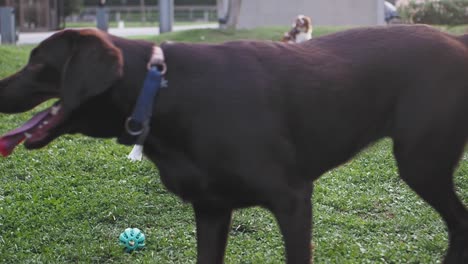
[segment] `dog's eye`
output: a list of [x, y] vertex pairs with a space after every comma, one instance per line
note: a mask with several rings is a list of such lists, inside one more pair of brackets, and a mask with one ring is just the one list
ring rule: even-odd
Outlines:
[[40, 71], [44, 66], [43, 64], [39, 63], [30, 62], [27, 66], [27, 69], [31, 71], [36, 72]]
[[33, 65], [35, 64], [39, 64], [41, 63], [40, 54], [37, 48], [36, 48], [32, 50], [30, 54], [29, 61], [28, 63]]

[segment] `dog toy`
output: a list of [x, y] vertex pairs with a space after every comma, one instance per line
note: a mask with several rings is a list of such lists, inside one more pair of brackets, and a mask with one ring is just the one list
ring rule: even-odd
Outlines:
[[120, 234], [119, 238], [120, 242], [120, 245], [123, 246], [126, 252], [129, 253], [133, 251], [142, 249], [145, 245], [145, 235], [137, 228], [126, 228], [124, 232]]

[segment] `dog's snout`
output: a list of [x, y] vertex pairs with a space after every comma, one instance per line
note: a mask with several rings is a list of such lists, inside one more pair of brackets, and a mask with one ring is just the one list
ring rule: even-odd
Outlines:
[[37, 96], [37, 93], [35, 93], [35, 86], [32, 80], [31, 74], [27, 72], [26, 67], [16, 73], [10, 76], [0, 80], [0, 113], [17, 113], [24, 112], [33, 108], [47, 99], [43, 96]]

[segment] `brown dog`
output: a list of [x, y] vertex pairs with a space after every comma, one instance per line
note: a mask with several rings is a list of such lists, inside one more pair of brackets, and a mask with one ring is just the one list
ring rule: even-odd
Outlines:
[[[222, 263], [233, 209], [250, 206], [262, 206], [272, 211], [278, 221], [284, 238], [288, 263], [310, 263], [312, 182], [325, 172], [343, 163], [371, 143], [383, 137], [391, 137], [394, 142], [394, 152], [402, 179], [441, 215], [448, 227], [450, 245], [445, 259], [445, 263], [468, 263], [468, 211], [455, 193], [452, 177], [468, 138], [468, 35], [455, 37], [426, 26], [393, 26], [395, 27], [355, 29], [322, 37], [294, 46], [281, 43], [242, 41], [214, 45], [200, 44], [165, 44], [161, 45], [167, 67], [168, 87], [160, 90], [153, 112], [150, 132], [144, 144], [145, 155], [158, 166], [162, 180], [168, 189], [193, 205], [196, 218], [199, 263]], [[147, 71], [147, 64], [153, 53], [153, 43], [118, 38], [93, 30], [67, 30], [55, 34], [34, 49], [25, 68], [0, 82], [0, 111], [6, 113], [23, 112], [50, 98], [60, 98], [55, 106], [36, 116], [23, 127], [10, 133], [3, 140], [6, 155], [25, 137], [25, 147], [32, 149], [43, 147], [64, 133], [80, 133], [94, 137], [116, 137], [121, 142], [131, 143], [125, 139], [124, 123], [132, 111]]]

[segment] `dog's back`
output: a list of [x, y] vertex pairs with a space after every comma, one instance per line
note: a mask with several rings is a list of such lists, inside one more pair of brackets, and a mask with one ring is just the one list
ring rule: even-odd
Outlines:
[[[323, 49], [319, 56], [320, 67], [308, 73], [313, 78], [324, 78], [316, 85], [310, 80], [310, 89], [297, 92], [303, 95], [290, 97], [300, 101], [290, 104], [294, 107], [301, 105], [307, 107], [309, 111], [303, 111], [305, 119], [315, 116], [321, 123], [310, 122], [309, 132], [320, 130], [318, 134], [326, 138], [319, 138], [308, 147], [316, 146], [322, 142], [326, 142], [323, 148], [329, 151], [336, 141], [336, 149], [331, 156], [335, 157], [344, 152], [358, 150], [365, 144], [383, 136], [395, 138], [410, 137], [406, 139], [415, 144], [422, 135], [401, 135], [405, 131], [432, 130], [436, 127], [464, 134], [465, 140], [468, 135], [468, 121], [466, 117], [468, 113], [468, 49], [466, 43], [467, 36], [457, 37], [442, 33], [437, 30], [424, 26], [414, 27], [401, 26], [397, 27], [361, 29], [348, 31], [315, 39], [304, 44], [309, 50]], [[340, 120], [339, 124], [326, 122], [326, 120]], [[317, 60], [316, 56], [311, 56], [311, 60]], [[446, 140], [439, 138], [441, 144]], [[342, 137], [345, 143], [339, 142]]]
[[[198, 87], [205, 87], [198, 91], [205, 98], [215, 98], [219, 101], [224, 101], [224, 105], [216, 108], [226, 116], [235, 116], [246, 122], [250, 120], [255, 123], [254, 115], [270, 116], [276, 124], [269, 124], [278, 131], [287, 131], [296, 150], [304, 159], [318, 161], [316, 165], [307, 167], [322, 172], [345, 161], [367, 144], [384, 136], [399, 137], [406, 129], [415, 130], [413, 126], [425, 127], [429, 126], [446, 127], [450, 121], [461, 130], [467, 131], [465, 117], [460, 117], [455, 113], [467, 113], [468, 75], [468, 54], [466, 45], [454, 37], [425, 26], [414, 27], [398, 26], [399, 27], [361, 29], [353, 30], [322, 37], [294, 46], [277, 43], [251, 42], [233, 42], [217, 45], [199, 45], [175, 44], [164, 47], [170, 58], [192, 56], [183, 67], [192, 68], [203, 65], [200, 71], [212, 76], [198, 75], [179, 77], [185, 83], [196, 83]], [[206, 101], [207, 114], [213, 106], [214, 101]], [[417, 113], [417, 119], [408, 119], [412, 113]], [[194, 109], [199, 107], [199, 101], [193, 101]], [[275, 131], [264, 132], [275, 135]], [[431, 116], [427, 121], [422, 118]]]

